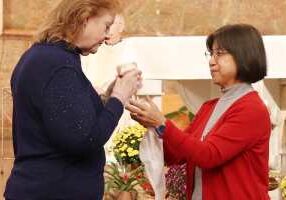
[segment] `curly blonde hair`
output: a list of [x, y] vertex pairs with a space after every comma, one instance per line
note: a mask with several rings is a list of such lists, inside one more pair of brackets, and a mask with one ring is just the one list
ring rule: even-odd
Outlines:
[[89, 18], [95, 16], [99, 16], [102, 12], [106, 11], [111, 12], [115, 14], [121, 11], [121, 8], [118, 0], [62, 0], [54, 10], [50, 14], [44, 23], [38, 34], [37, 34], [35, 38], [35, 42], [56, 42], [64, 39], [67, 43], [73, 44], [76, 38], [82, 29], [85, 21]]

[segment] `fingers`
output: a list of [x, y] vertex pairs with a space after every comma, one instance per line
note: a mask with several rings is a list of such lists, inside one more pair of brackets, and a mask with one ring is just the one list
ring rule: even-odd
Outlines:
[[140, 120], [140, 116], [139, 118], [138, 115], [135, 113], [130, 113], [131, 118], [136, 121], [140, 123], [144, 123]]
[[146, 99], [150, 106], [151, 105], [152, 107], [156, 107], [158, 106], [154, 103], [149, 95], [148, 96], [147, 94]]
[[117, 72], [119, 76], [124, 76], [126, 73], [131, 71], [132, 70], [137, 68], [137, 67], [136, 63], [128, 63], [121, 65], [117, 66]]
[[136, 113], [138, 115], [143, 115], [146, 113], [144, 111], [137, 107], [130, 104], [127, 104], [125, 107], [126, 109], [132, 113]]
[[155, 125], [153, 124], [157, 122], [153, 119], [148, 117], [149, 116], [137, 114], [136, 113], [133, 115], [136, 115], [136, 118], [141, 121], [145, 123], [146, 123], [150, 124]]
[[115, 87], [114, 86], [116, 82], [117, 78], [115, 78], [110, 84], [111, 87]]
[[138, 79], [141, 77], [142, 73], [142, 71], [136, 68], [134, 69], [133, 69], [123, 72], [125, 73], [121, 73], [122, 75], [122, 77], [128, 76], [129, 77], [136, 77]]
[[126, 72], [125, 72], [123, 76], [118, 76], [124, 83], [132, 87], [133, 89], [133, 93], [137, 92], [136, 91], [142, 87], [142, 78], [140, 74], [141, 74], [141, 71], [136, 69], [131, 69], [133, 70], [130, 70]]
[[153, 110], [157, 111], [161, 111], [160, 110], [156, 104], [154, 103], [149, 95], [148, 94], [145, 98], [150, 107], [154, 109]]
[[112, 81], [109, 85], [105, 93], [107, 96], [111, 96], [110, 95], [115, 85], [116, 81], [116, 79]]
[[136, 121], [140, 123], [142, 125], [147, 128], [151, 127], [155, 126], [154, 125], [152, 121], [147, 121], [144, 119], [145, 118], [141, 116], [134, 113], [130, 113], [131, 118]]
[[130, 63], [132, 64], [127, 64], [122, 66], [118, 66], [116, 70], [117, 70], [117, 73], [119, 77], [123, 77], [127, 75], [134, 76], [140, 76], [142, 75], [142, 71], [138, 69], [137, 68], [136, 64], [134, 63]]
[[128, 76], [126, 75], [130, 76], [134, 76], [138, 78], [140, 78], [141, 74], [142, 76], [142, 71], [136, 68], [137, 69], [133, 69], [126, 72], [123, 76], [125, 75]]
[[135, 99], [130, 99], [129, 101], [130, 105], [134, 106], [144, 111], [146, 111], [148, 109], [148, 105], [147, 104], [142, 102], [141, 100], [141, 102], [139, 101], [133, 100]]
[[123, 72], [119, 72], [121, 71], [117, 69], [118, 76], [121, 78], [125, 76], [127, 74], [133, 70], [133, 69], [128, 70]]

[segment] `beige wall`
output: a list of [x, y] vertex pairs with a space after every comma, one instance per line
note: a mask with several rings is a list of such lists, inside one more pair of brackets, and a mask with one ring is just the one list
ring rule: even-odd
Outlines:
[[40, 23], [47, 15], [47, 13], [61, 0], [3, 0], [4, 12], [4, 28], [6, 29], [33, 30], [37, 29], [37, 28]]
[[[220, 26], [229, 23], [250, 23], [259, 28], [265, 34], [286, 34], [286, 16], [285, 12], [286, 8], [286, 0], [261, 0], [257, 1], [245, 0], [158, 0], [121, 0], [125, 8], [125, 14], [127, 18], [127, 33], [134, 35], [154, 35], [158, 34], [169, 35], [202, 35], [206, 34]], [[37, 29], [39, 24], [47, 14], [60, 0], [4, 0], [4, 29], [21, 29], [32, 30]]]
[[[245, 0], [218, 0], [214, 1], [208, 0], [122, 0], [125, 9], [124, 13], [126, 17], [126, 35], [205, 35], [222, 25], [229, 23], [251, 23], [262, 31], [263, 34], [286, 34], [286, 0], [261, 0], [257, 1]], [[61, 1], [59, 0], [0, 0], [3, 4], [4, 16], [4, 32], [8, 35], [17, 35], [15, 45], [15, 38], [6, 40], [0, 44], [0, 54], [6, 54], [0, 58], [0, 70], [8, 71], [12, 69], [21, 53], [27, 48], [27, 41], [29, 34], [34, 33], [52, 8]], [[9, 54], [9, 58], [5, 57]]]
[[3, 11], [3, 1], [0, 1], [0, 14], [1, 12], [0, 19], [0, 36], [2, 34], [3, 28], [3, 13], [2, 15]]

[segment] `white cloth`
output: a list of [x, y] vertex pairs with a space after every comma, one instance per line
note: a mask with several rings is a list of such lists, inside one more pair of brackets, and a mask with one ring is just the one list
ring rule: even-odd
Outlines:
[[144, 136], [140, 144], [139, 151], [140, 151], [139, 156], [141, 160], [145, 167], [145, 171], [148, 178], [154, 190], [155, 194], [155, 200], [161, 200], [165, 199], [165, 193], [166, 189], [165, 182], [164, 161], [163, 144], [162, 140], [156, 134], [154, 129], [148, 129], [148, 131]]

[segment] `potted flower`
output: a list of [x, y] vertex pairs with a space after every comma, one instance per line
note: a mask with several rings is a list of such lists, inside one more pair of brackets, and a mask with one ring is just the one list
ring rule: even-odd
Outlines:
[[112, 199], [125, 200], [131, 200], [136, 199], [137, 193], [135, 187], [145, 182], [146, 180], [145, 176], [141, 176], [144, 170], [142, 166], [137, 167], [136, 169], [132, 169], [130, 166], [122, 165], [118, 163], [111, 163], [106, 166], [105, 171], [105, 190], [108, 192]]
[[[146, 133], [147, 129], [138, 123], [136, 123], [136, 124], [125, 127], [115, 134], [115, 135], [113, 139], [113, 150], [116, 160], [122, 165], [127, 166], [125, 167], [130, 166], [130, 168], [135, 169], [138, 167], [142, 167], [142, 165], [139, 156], [139, 146], [144, 134]], [[149, 179], [144, 178], [145, 182], [141, 182], [140, 185], [145, 192], [150, 195], [154, 195], [154, 192], [152, 187], [148, 180]], [[145, 177], [144, 171], [142, 171], [142, 173], [138, 176]]]
[[134, 165], [138, 165], [137, 166], [141, 164], [141, 162], [139, 158], [139, 146], [144, 134], [148, 130], [139, 124], [137, 122], [136, 124], [129, 126], [128, 126], [124, 128], [120, 131], [116, 133], [113, 139], [113, 150], [116, 160], [121, 163], [126, 165], [130, 164], [134, 166]]

